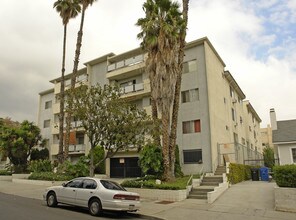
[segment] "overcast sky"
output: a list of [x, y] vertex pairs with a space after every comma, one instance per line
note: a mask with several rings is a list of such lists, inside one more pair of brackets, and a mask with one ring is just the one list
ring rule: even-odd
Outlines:
[[[263, 121], [261, 127], [269, 123], [269, 108], [275, 108], [278, 120], [296, 119], [296, 27], [296, 0], [190, 0], [187, 42], [206, 36], [208, 37], [226, 64], [226, 70], [230, 71]], [[1, 0], [0, 15], [1, 38], [0, 43], [0, 117], [8, 117], [18, 121], [26, 120], [36, 121], [37, 116], [39, 92], [52, 88], [50, 80], [60, 76], [62, 48], [63, 29], [61, 19], [52, 7], [54, 0]], [[142, 9], [143, 0], [98, 0], [86, 13], [85, 24], [80, 63], [80, 68], [86, 62], [113, 51], [117, 54], [139, 47], [139, 42], [136, 37], [139, 30], [135, 25], [137, 19], [144, 16]], [[72, 72], [73, 60], [77, 33], [80, 17], [71, 21], [68, 30], [68, 43], [66, 73]]]

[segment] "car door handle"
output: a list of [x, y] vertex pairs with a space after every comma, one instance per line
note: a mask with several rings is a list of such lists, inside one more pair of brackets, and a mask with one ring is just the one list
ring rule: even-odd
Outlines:
[[92, 190], [90, 193], [93, 194]]
[[76, 190], [73, 190], [74, 193]]

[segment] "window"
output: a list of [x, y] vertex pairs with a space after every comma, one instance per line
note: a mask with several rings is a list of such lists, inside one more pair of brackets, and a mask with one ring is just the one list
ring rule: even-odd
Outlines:
[[77, 133], [76, 136], [76, 143], [80, 145], [80, 144], [84, 144], [84, 134], [80, 133]]
[[183, 122], [183, 134], [192, 133], [196, 133], [201, 132], [201, 125], [200, 120], [195, 120], [193, 121], [189, 121]]
[[246, 143], [245, 139], [243, 137], [242, 139], [242, 144], [245, 145]]
[[52, 101], [49, 101], [45, 102], [45, 109], [48, 109], [52, 107]]
[[184, 165], [185, 164], [198, 163], [202, 163], [202, 151], [201, 149], [198, 149], [194, 150], [183, 150]]
[[97, 185], [95, 181], [93, 180], [85, 179], [84, 181], [83, 179], [83, 184], [82, 188], [89, 189], [96, 189], [97, 187]]
[[232, 109], [232, 120], [235, 121], [236, 116], [235, 115], [235, 111], [232, 107], [231, 111]]
[[190, 89], [192, 90], [183, 91], [181, 94], [181, 101], [182, 103], [191, 102], [198, 101], [199, 99], [199, 90], [197, 89]]
[[81, 188], [82, 186], [82, 180], [81, 179], [77, 179], [75, 180], [74, 180], [66, 184], [65, 187], [77, 188]]
[[292, 148], [291, 151], [292, 151], [292, 155], [293, 163], [296, 163], [296, 148]]
[[231, 86], [230, 87], [230, 95], [233, 99], [234, 97], [234, 92]]
[[50, 120], [44, 120], [44, 126], [42, 127], [46, 128], [50, 127]]
[[183, 73], [187, 73], [192, 72], [197, 70], [197, 64], [196, 60], [193, 60], [183, 63]]

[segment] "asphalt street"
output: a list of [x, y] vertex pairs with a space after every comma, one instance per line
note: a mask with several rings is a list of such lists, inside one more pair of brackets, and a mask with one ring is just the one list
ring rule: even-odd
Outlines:
[[142, 219], [135, 215], [124, 214], [113, 212], [103, 213], [102, 216], [96, 217], [91, 216], [88, 212], [88, 210], [75, 207], [61, 205], [56, 208], [48, 208], [42, 200], [26, 198], [14, 195], [0, 193], [0, 220], [13, 220], [17, 219], [24, 220], [36, 220], [40, 219], [45, 220], [63, 220], [67, 219], [76, 220], [80, 220], [109, 219], [131, 219], [133, 220]]

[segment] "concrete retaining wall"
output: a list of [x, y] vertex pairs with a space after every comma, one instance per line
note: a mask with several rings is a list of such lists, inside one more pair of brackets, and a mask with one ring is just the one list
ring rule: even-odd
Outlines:
[[296, 212], [296, 188], [295, 188], [276, 187], [275, 188], [275, 210], [281, 211]]
[[12, 180], [12, 176], [0, 176], [0, 181], [11, 181]]
[[20, 179], [14, 179], [13, 177], [12, 182], [24, 184], [38, 185], [43, 186], [50, 186], [63, 185], [61, 184], [68, 181], [46, 181], [36, 180]]
[[12, 174], [12, 179], [28, 179], [28, 177], [32, 174]]
[[181, 201], [186, 199], [188, 194], [191, 189], [191, 186], [184, 190], [168, 190], [152, 189], [134, 188], [125, 188], [129, 191], [139, 193], [141, 198], [148, 199], [163, 201]]

